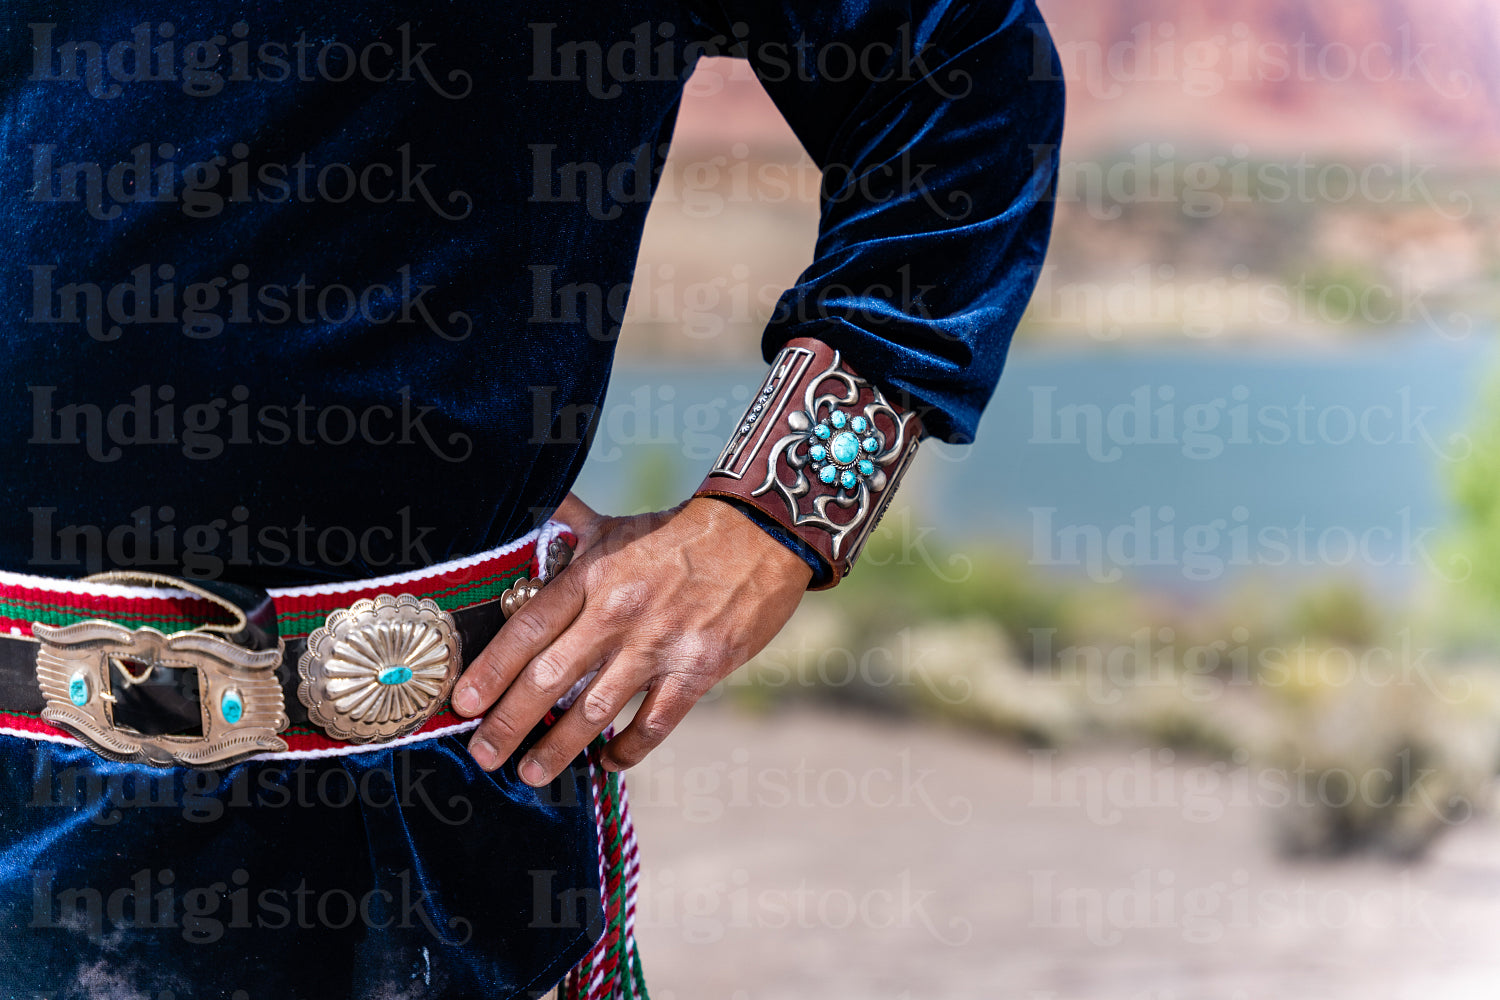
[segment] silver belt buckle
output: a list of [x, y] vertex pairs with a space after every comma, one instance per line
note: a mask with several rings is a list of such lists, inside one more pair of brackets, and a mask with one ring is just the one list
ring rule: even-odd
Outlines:
[[[90, 620], [62, 627], [34, 624], [32, 631], [41, 644], [36, 663], [37, 678], [45, 700], [42, 719], [75, 735], [97, 753], [113, 761], [220, 769], [257, 753], [285, 751], [288, 745], [277, 734], [288, 726], [283, 693], [275, 671], [283, 658], [282, 648], [252, 651], [204, 630], [166, 634], [149, 627], [132, 629], [104, 620]], [[126, 685], [140, 682], [157, 669], [197, 669], [202, 735], [146, 735], [114, 721], [114, 679]]]

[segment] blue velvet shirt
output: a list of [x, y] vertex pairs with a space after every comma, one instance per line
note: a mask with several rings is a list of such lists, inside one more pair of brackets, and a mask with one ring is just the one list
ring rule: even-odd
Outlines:
[[1046, 245], [1063, 97], [1050, 46], [1032, 3], [631, 0], [616, 4], [130, 2], [8, 3], [3, 11], [0, 322], [0, 510], [0, 567], [63, 576], [121, 565], [279, 585], [368, 576], [485, 550], [524, 533], [557, 504], [576, 476], [614, 352], [619, 310], [685, 78], [704, 54], [745, 54], [828, 181], [815, 260], [779, 303], [763, 342], [768, 357], [790, 336], [816, 335], [842, 350], [858, 370], [923, 405], [927, 428], [950, 441], [968, 439], [995, 384]]
[[[686, 77], [704, 55], [746, 57], [826, 178], [815, 260], [780, 301], [763, 340], [767, 358], [792, 336], [817, 336], [844, 352], [857, 370], [921, 408], [929, 431], [952, 442], [968, 440], [999, 377], [1011, 333], [1030, 295], [1047, 241], [1064, 95], [1052, 46], [1031, 0], [844, 0], [554, 0], [544, 3], [11, 0], [0, 14], [0, 523], [0, 569], [62, 577], [121, 566], [279, 586], [390, 573], [489, 549], [525, 533], [555, 508], [576, 477], [607, 382], [626, 288]], [[516, 898], [539, 866], [558, 874], [557, 889], [588, 886], [594, 850], [583, 823], [563, 820], [517, 785], [476, 773], [456, 744], [431, 751], [432, 793], [480, 795], [479, 817], [453, 842], [440, 821], [330, 817], [317, 806], [227, 821], [216, 835], [166, 809], [104, 825], [109, 797], [54, 810], [20, 807], [63, 766], [90, 768], [89, 755], [5, 737], [4, 915], [0, 995], [89, 996], [88, 963], [137, 970], [125, 985], [187, 996], [369, 996], [399, 979], [412, 996], [519, 996], [557, 976], [588, 942], [529, 922]], [[218, 959], [177, 932], [69, 935], [31, 916], [36, 872], [105, 872], [126, 886], [145, 844], [195, 882], [231, 893], [248, 854], [273, 881], [327, 862], [330, 830], [343, 838], [337, 872], [396, 890], [400, 871], [493, 900], [462, 947], [419, 927], [407, 934], [314, 930], [224, 941]], [[275, 972], [245, 979], [244, 955], [269, 949]], [[509, 874], [485, 874], [486, 845], [500, 843]]]

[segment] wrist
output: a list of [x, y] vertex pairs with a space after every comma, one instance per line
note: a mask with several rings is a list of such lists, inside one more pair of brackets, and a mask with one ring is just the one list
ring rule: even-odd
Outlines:
[[832, 569], [815, 548], [773, 520], [756, 506], [736, 497], [714, 495], [701, 498], [718, 502], [733, 508], [746, 518], [768, 537], [800, 559], [810, 572], [808, 587], [813, 590], [826, 587], [832, 579]]
[[682, 512], [697, 521], [715, 537], [724, 539], [728, 550], [747, 553], [756, 561], [768, 565], [778, 578], [785, 577], [805, 589], [815, 581], [817, 565], [810, 562], [792, 548], [770, 534], [751, 516], [734, 501], [718, 497], [694, 496], [684, 507]]

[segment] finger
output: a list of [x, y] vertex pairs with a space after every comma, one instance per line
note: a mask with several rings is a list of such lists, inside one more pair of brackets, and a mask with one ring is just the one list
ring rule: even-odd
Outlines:
[[460, 714], [472, 717], [483, 713], [503, 694], [523, 668], [558, 639], [577, 617], [584, 604], [583, 574], [562, 572], [503, 624], [497, 635], [470, 664], [458, 681], [451, 699], [454, 710]]
[[669, 677], [660, 684], [651, 688], [628, 726], [605, 745], [600, 764], [607, 770], [622, 770], [635, 766], [660, 744], [675, 728], [704, 692], [696, 689], [684, 682]]
[[469, 742], [470, 753], [483, 769], [492, 770], [508, 759], [531, 730], [580, 677], [604, 663], [619, 648], [620, 639], [613, 630], [600, 628], [592, 615], [578, 620], [554, 642], [543, 650], [517, 674], [495, 707], [491, 709]]
[[622, 654], [603, 667], [587, 688], [541, 740], [527, 752], [518, 769], [521, 779], [530, 785], [544, 785], [550, 782], [587, 748], [590, 742], [620, 714], [633, 696], [645, 686], [654, 666], [651, 660]]

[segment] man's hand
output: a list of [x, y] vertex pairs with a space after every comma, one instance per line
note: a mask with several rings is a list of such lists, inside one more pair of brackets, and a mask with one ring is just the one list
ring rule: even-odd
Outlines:
[[715, 499], [697, 498], [669, 511], [630, 517], [602, 517], [570, 494], [555, 516], [579, 534], [579, 550], [570, 565], [513, 616], [460, 678], [452, 699], [455, 710], [469, 717], [489, 712], [468, 743], [478, 765], [491, 771], [505, 761], [552, 705], [589, 671], [599, 671], [588, 687], [519, 765], [520, 778], [532, 786], [549, 783], [621, 712], [634, 693], [647, 692], [634, 718], [605, 748], [602, 764], [611, 771], [634, 766], [664, 739], [705, 692], [763, 648], [792, 615], [810, 580], [810, 567], [739, 511]]

